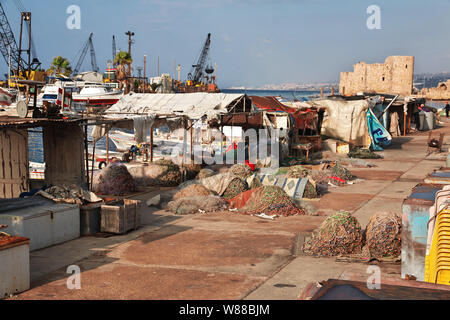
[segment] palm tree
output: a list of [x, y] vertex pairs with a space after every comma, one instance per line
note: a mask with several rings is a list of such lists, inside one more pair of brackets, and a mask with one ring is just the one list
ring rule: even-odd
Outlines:
[[152, 91], [156, 93], [157, 89], [162, 85], [159, 83], [151, 83], [150, 86]]
[[[115, 62], [117, 65], [117, 79], [120, 83], [120, 87], [122, 90], [124, 83], [127, 90], [128, 88], [128, 82], [127, 75], [131, 74], [131, 64], [133, 61], [130, 54], [125, 51], [121, 51], [116, 54]], [[126, 70], [125, 66], [127, 66], [129, 70]]]
[[48, 68], [47, 73], [49, 76], [56, 75], [54, 76], [59, 76], [63, 75], [68, 77], [71, 75], [72, 71], [69, 60], [60, 56], [54, 58], [49, 69]]

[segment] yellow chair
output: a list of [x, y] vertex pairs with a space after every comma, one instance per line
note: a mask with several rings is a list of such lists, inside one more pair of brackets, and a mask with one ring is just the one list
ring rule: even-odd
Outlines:
[[425, 281], [430, 283], [450, 285], [450, 208], [448, 207], [440, 211], [436, 218], [435, 228], [433, 234], [433, 238], [429, 255], [426, 256], [425, 267]]

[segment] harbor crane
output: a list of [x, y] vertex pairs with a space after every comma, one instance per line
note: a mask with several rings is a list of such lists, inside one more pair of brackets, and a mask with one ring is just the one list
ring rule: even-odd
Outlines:
[[[195, 85], [201, 82], [201, 80], [203, 77], [203, 72], [205, 71], [206, 63], [207, 61], [210, 48], [211, 40], [211, 33], [208, 33], [208, 35], [204, 45], [197, 62], [196, 64], [192, 66], [192, 70], [188, 75], [188, 84], [191, 85]], [[209, 72], [211, 68], [208, 68]]]
[[[31, 28], [31, 12], [27, 12], [20, 1], [15, 2], [15, 3], [21, 15], [20, 32], [19, 45], [17, 44], [16, 39], [9, 23], [7, 16], [0, 1], [0, 51], [11, 71], [19, 75], [25, 76], [25, 73], [28, 72], [27, 78], [31, 77], [31, 71], [37, 70], [41, 64], [37, 58], [36, 51], [32, 37]], [[24, 23], [25, 25], [25, 29], [28, 34], [28, 49], [23, 49], [22, 46], [23, 43], [22, 38], [24, 31]], [[22, 56], [22, 52], [26, 52], [28, 56], [27, 60], [23, 59]]]
[[93, 71], [98, 72], [99, 72], [99, 68], [97, 64], [95, 52], [92, 37], [93, 39], [93, 33], [91, 33], [88, 39], [83, 47], [83, 49], [80, 56], [75, 68], [73, 72], [74, 75], [77, 75], [83, 63], [87, 53], [88, 49], [90, 49], [91, 61], [91, 66]]

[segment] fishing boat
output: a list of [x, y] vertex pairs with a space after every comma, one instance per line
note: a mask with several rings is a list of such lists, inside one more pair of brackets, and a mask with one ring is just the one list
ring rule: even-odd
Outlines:
[[73, 93], [73, 103], [98, 106], [109, 106], [117, 103], [124, 94], [123, 91], [116, 90], [110, 87], [104, 85], [98, 84], [86, 84], [80, 91], [79, 93]]

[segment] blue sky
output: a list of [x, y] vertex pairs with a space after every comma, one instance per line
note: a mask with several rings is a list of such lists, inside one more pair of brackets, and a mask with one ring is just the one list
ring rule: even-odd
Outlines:
[[[271, 83], [338, 81], [340, 71], [352, 71], [352, 64], [362, 61], [370, 63], [383, 61], [388, 55], [414, 55], [416, 59], [416, 73], [450, 71], [450, 42], [448, 38], [450, 27], [450, 0], [421, 1], [417, 0], [339, 0], [149, 0], [21, 0], [26, 9], [33, 13], [33, 30], [38, 56], [46, 69], [54, 56], [60, 55], [69, 58], [75, 66], [75, 56], [89, 36], [90, 32], [94, 32], [94, 43], [99, 66], [103, 71], [112, 55], [111, 42], [115, 34], [118, 49], [128, 50], [126, 31], [130, 30], [136, 33], [133, 49], [134, 67], [143, 66], [143, 55], [147, 55], [151, 75], [156, 75], [156, 57], [160, 56], [160, 71], [173, 73], [174, 60], [182, 66], [182, 77], [185, 79], [205, 40], [208, 32], [212, 33], [211, 58], [218, 66], [219, 86], [223, 88], [234, 86], [260, 86]], [[66, 27], [67, 7], [74, 4], [81, 8], [81, 30], [70, 30]], [[369, 30], [365, 24], [368, 17], [366, 10], [369, 5], [378, 5], [381, 9], [381, 30]], [[16, 36], [19, 32], [19, 14], [13, 0], [1, 0]], [[3, 75], [7, 69], [5, 62], [0, 59], [0, 71]], [[88, 55], [82, 69], [88, 70], [90, 64]]]

